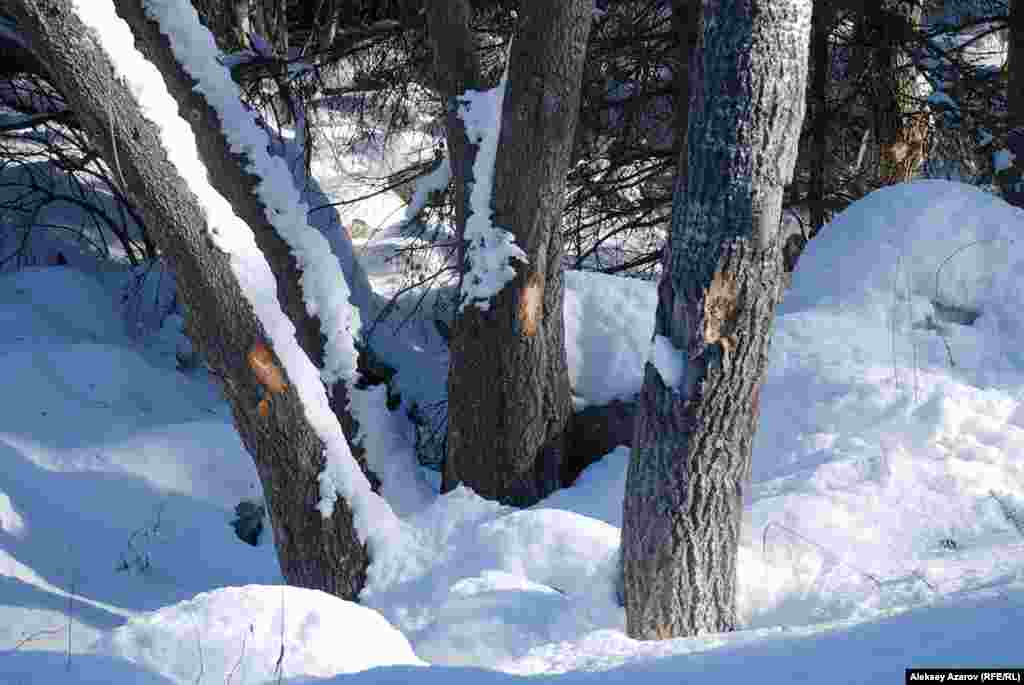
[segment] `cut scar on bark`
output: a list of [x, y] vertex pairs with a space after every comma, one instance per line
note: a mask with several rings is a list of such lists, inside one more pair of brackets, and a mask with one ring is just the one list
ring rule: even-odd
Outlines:
[[247, 356], [248, 363], [258, 381], [271, 395], [283, 392], [287, 387], [283, 373], [277, 365], [269, 348], [263, 342], [257, 342], [250, 350]]
[[529, 337], [533, 337], [537, 331], [541, 314], [543, 297], [543, 280], [539, 272], [534, 272], [528, 277], [527, 282], [519, 294], [518, 316], [522, 331]]
[[714, 275], [710, 286], [705, 293], [704, 308], [704, 338], [707, 345], [720, 343], [726, 357], [730, 356], [736, 344], [735, 328], [739, 309], [739, 286], [731, 273], [719, 270]]

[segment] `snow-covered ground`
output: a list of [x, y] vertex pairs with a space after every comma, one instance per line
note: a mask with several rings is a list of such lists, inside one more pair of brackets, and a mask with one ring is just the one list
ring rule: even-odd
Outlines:
[[[414, 465], [408, 408], [443, 399], [447, 358], [430, 313], [397, 330], [390, 322], [377, 326], [372, 345], [396, 368], [403, 407], [388, 414], [383, 386], [355, 393], [353, 404], [366, 432], [369, 462], [384, 480], [382, 501], [354, 480], [334, 484], [361, 497], [361, 527], [375, 559], [359, 605], [283, 584], [268, 535], [255, 548], [238, 540], [230, 524], [236, 503], [263, 495], [253, 464], [240, 443], [215, 383], [202, 369], [177, 369], [188, 346], [167, 292], [173, 280], [150, 277], [124, 301], [132, 273], [54, 240], [37, 247], [42, 258], [61, 248], [71, 265], [0, 272], [0, 376], [8, 378], [0, 426], [0, 684], [353, 682], [382, 683], [557, 681], [738, 682], [899, 682], [909, 666], [1024, 666], [1024, 352], [1024, 251], [1018, 239], [1024, 214], [969, 186], [931, 181], [882, 189], [847, 209], [808, 247], [778, 315], [741, 543], [739, 606], [744, 628], [734, 633], [645, 643], [626, 638], [616, 588], [622, 498], [629, 452], [621, 447], [588, 468], [574, 485], [523, 511], [485, 501], [463, 487], [441, 497], [430, 487], [436, 476]], [[375, 234], [352, 244], [327, 219], [312, 221], [331, 249], [303, 229], [300, 208], [362, 194], [352, 171], [379, 176], [393, 171], [404, 151], [365, 148], [347, 160], [316, 158], [312, 167], [326, 198], [311, 188], [299, 199], [271, 156], [256, 154], [271, 199], [292, 214], [282, 228], [308, 257], [316, 305], [334, 310], [333, 339], [342, 346], [350, 314], [366, 323], [402, 282], [393, 256], [409, 241], [399, 230], [406, 208], [394, 192], [344, 207], [343, 222], [359, 217]], [[566, 278], [566, 341], [573, 391], [580, 405], [631, 397], [639, 388], [657, 304], [654, 283], [571, 271]], [[209, 215], [222, 223], [224, 244], [251, 279], [267, 276], [245, 235], [211, 193]], [[116, 49], [141, 98], [159, 96], [122, 32]], [[224, 93], [212, 59], [198, 59], [208, 93]], [[236, 143], [253, 151], [265, 149], [259, 130], [248, 127]], [[194, 57], [212, 48], [193, 28], [182, 28]], [[183, 20], [173, 0], [161, 0], [166, 27]], [[147, 110], [173, 128], [173, 102]], [[271, 298], [258, 303], [267, 323], [279, 315]], [[335, 376], [350, 371], [351, 355], [335, 359]], [[354, 309], [329, 284], [350, 287]], [[423, 152], [423, 135], [398, 144]], [[344, 467], [347, 446], [335, 444], [337, 463]], [[291, 345], [282, 323], [279, 345]]]
[[[1024, 515], [1024, 357], [1015, 341], [1024, 340], [1024, 252], [1016, 239], [1024, 214], [968, 186], [931, 181], [880, 190], [845, 211], [809, 246], [777, 319], [771, 365], [753, 459], [754, 477], [740, 553], [740, 603], [743, 631], [645, 644], [628, 639], [614, 593], [627, 449], [620, 448], [586, 470], [576, 485], [523, 512], [496, 505], [463, 489], [400, 506], [405, 543], [374, 576], [359, 605], [282, 585], [269, 539], [254, 548], [238, 540], [229, 524], [238, 501], [261, 496], [259, 482], [215, 386], [201, 370], [176, 371], [181, 319], [172, 315], [150, 336], [128, 335], [119, 296], [125, 280], [112, 268], [41, 267], [0, 274], [0, 372], [8, 381], [0, 434], [0, 683], [256, 683], [336, 677], [337, 682], [504, 682], [519, 674], [561, 681], [712, 680], [898, 682], [909, 665], [1021, 665], [1020, 630], [1024, 623]], [[656, 299], [650, 283], [574, 272], [567, 275], [567, 340], [574, 392], [585, 401], [602, 402], [637, 391]], [[398, 382], [426, 394], [425, 377], [444, 382], [444, 353], [384, 324], [377, 333], [399, 370]], [[396, 504], [427, 479], [412, 477], [385, 495]], [[390, 413], [392, 442], [411, 433], [403, 412]], [[394, 275], [380, 261], [369, 278]]]

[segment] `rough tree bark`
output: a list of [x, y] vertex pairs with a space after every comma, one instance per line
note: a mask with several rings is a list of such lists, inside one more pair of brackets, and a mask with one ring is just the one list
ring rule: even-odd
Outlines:
[[691, 61], [702, 31], [701, 0], [672, 0], [672, 28], [679, 38], [677, 71], [674, 75], [675, 96], [674, 98], [676, 135], [680, 138], [678, 143], [679, 155], [676, 172], [676, 183], [684, 183], [687, 175], [686, 171], [685, 136], [688, 128]]
[[[493, 300], [487, 313], [471, 305], [456, 320], [451, 341], [448, 389], [448, 450], [444, 470], [444, 490], [463, 482], [482, 496], [521, 506], [532, 504], [561, 485], [565, 429], [572, 409], [564, 344], [561, 215], [564, 202], [564, 189], [579, 106], [581, 77], [593, 7], [593, 0], [570, 0], [558, 3], [523, 3], [513, 44], [495, 169], [493, 205], [495, 224], [513, 232], [518, 245], [526, 252], [529, 264], [516, 264], [517, 276]], [[455, 149], [452, 156], [457, 175], [466, 168], [471, 152], [460, 164]], [[447, 4], [449, 25], [456, 21], [451, 15], [462, 1]], [[435, 34], [432, 41], [441, 55], [443, 35]], [[458, 143], [459, 129], [449, 127], [450, 140]]]
[[813, 67], [810, 99], [814, 108], [814, 122], [811, 145], [812, 147], [809, 198], [811, 237], [817, 234], [828, 220], [826, 196], [828, 186], [827, 171], [829, 118], [828, 89], [831, 66], [829, 44], [832, 19], [835, 10], [830, 0], [817, 0], [813, 5], [813, 25], [811, 43], [811, 60]]
[[1008, 112], [1011, 124], [1010, 128], [1024, 126], [1024, 0], [1011, 0], [1009, 16], [1008, 78], [1007, 89]]
[[766, 368], [774, 308], [781, 294], [782, 273], [780, 217], [783, 188], [792, 178], [803, 116], [811, 9], [811, 0], [704, 0], [705, 29], [693, 64], [688, 142], [688, 175], [685, 187], [677, 185], [654, 333], [665, 338], [684, 363], [682, 377], [671, 386], [652, 363], [646, 365], [623, 511], [622, 572], [628, 634], [637, 639], [659, 639], [735, 629], [736, 562], [744, 492], [750, 477], [751, 445], [759, 414], [759, 395]]
[[[1009, 38], [1007, 68], [1007, 98], [1009, 131], [1024, 130], [1024, 0], [1011, 0], [1009, 11]], [[1012, 166], [996, 175], [1004, 200], [1016, 206], [1024, 206], [1024, 158], [1017, 156], [1017, 151], [1011, 148], [1015, 155]], [[1020, 136], [1011, 134], [1008, 140], [1009, 147]]]
[[[204, 213], [162, 148], [156, 126], [144, 117], [129, 90], [116, 78], [107, 56], [71, 8], [71, 0], [9, 0], [5, 5], [108, 164], [123, 178], [127, 191], [141, 211], [157, 245], [177, 275], [180, 296], [187, 308], [189, 335], [222, 382], [239, 434], [255, 461], [269, 509], [280, 566], [287, 583], [320, 590], [354, 600], [364, 584], [369, 555], [353, 527], [351, 509], [339, 498], [333, 516], [325, 520], [315, 508], [319, 500], [318, 476], [324, 467], [323, 444], [308, 422], [293, 383], [276, 396], [266, 417], [257, 410], [262, 385], [249, 361], [249, 354], [268, 340], [230, 268], [228, 256], [216, 249], [210, 239]], [[250, 225], [278, 280], [278, 296], [287, 315], [295, 322], [299, 343], [316, 364], [324, 354], [319, 322], [305, 311], [299, 284], [300, 272], [283, 241], [266, 221], [263, 208], [252, 191], [256, 180], [243, 171], [241, 158], [232, 154], [220, 133], [220, 122], [173, 57], [166, 40], [144, 16], [139, 0], [116, 0], [119, 15], [132, 27], [137, 47], [157, 66], [196, 136], [211, 182], [231, 203], [236, 213]], [[347, 398], [335, 391], [332, 402], [337, 412], [345, 407]], [[352, 418], [341, 411], [348, 437], [356, 430]]]

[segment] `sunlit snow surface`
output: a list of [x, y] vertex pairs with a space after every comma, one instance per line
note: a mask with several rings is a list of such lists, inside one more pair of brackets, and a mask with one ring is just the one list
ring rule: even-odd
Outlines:
[[[743, 631], [644, 644], [627, 639], [615, 592], [621, 505], [629, 452], [620, 448], [586, 470], [577, 483], [524, 512], [496, 505], [461, 487], [444, 496], [422, 495], [423, 476], [383, 461], [386, 496], [408, 532], [361, 598], [362, 607], [297, 588], [283, 590], [271, 539], [254, 548], [238, 541], [228, 523], [239, 499], [261, 497], [260, 483], [213, 382], [201, 369], [185, 373], [175, 370], [181, 319], [167, 316], [162, 329], [142, 338], [126, 335], [117, 268], [35, 268], [0, 274], [0, 372], [7, 380], [0, 425], [0, 683], [257, 683], [282, 682], [451, 683], [554, 681], [676, 683], [685, 682], [900, 682], [908, 665], [1020, 665], [1020, 628], [1024, 623], [1024, 539], [1007, 516], [1024, 520], [1024, 364], [1019, 348], [1024, 317], [1024, 261], [1017, 238], [1024, 216], [989, 195], [952, 183], [926, 182], [880, 190], [845, 211], [809, 245], [777, 318], [740, 551], [740, 609]], [[574, 392], [592, 404], [637, 392], [657, 305], [653, 284], [574, 272], [567, 275], [566, 342]], [[445, 358], [436, 340], [381, 326], [379, 339], [409, 396], [443, 392]], [[378, 455], [409, 450], [410, 428], [401, 411], [370, 427]], [[379, 197], [365, 216], [386, 226], [404, 215]], [[393, 275], [381, 260], [365, 261], [375, 286]], [[380, 406], [380, 388], [359, 399]]]

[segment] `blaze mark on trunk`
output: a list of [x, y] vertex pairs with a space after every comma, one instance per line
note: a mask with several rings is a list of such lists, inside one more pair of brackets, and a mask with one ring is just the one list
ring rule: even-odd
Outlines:
[[733, 274], [719, 269], [714, 274], [711, 285], [705, 292], [704, 305], [704, 340], [707, 345], [720, 344], [724, 355], [724, 359], [728, 360], [737, 343], [736, 334], [736, 323], [740, 307], [740, 288]]
[[[247, 360], [258, 382], [270, 396], [282, 392], [288, 387], [282, 371], [275, 361], [272, 352], [263, 342], [257, 342], [250, 350], [247, 356]], [[258, 414], [265, 419], [269, 414], [269, 397], [263, 397], [257, 405]]]
[[542, 275], [538, 272], [534, 272], [529, 276], [525, 285], [519, 293], [518, 312], [518, 319], [522, 330], [527, 337], [532, 337], [536, 334], [541, 316], [544, 287]]

